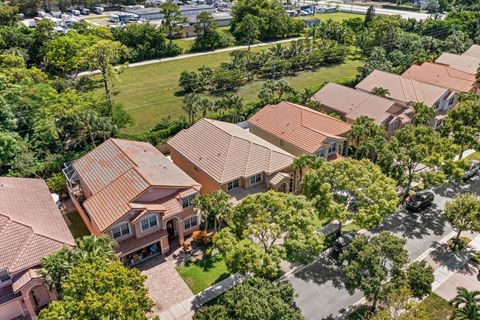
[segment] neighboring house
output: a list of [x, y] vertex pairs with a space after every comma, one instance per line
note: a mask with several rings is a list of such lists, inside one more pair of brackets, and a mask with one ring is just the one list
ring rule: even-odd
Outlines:
[[451, 68], [465, 72], [474, 75], [476, 75], [478, 69], [480, 65], [480, 57], [477, 57], [463, 54], [461, 55], [448, 53], [444, 53], [434, 61], [435, 63], [451, 67]]
[[431, 0], [414, 0], [414, 5], [420, 8], [421, 10], [425, 10], [429, 7]]
[[329, 83], [313, 95], [312, 100], [318, 102], [321, 106], [323, 112], [333, 112], [340, 115], [345, 122], [352, 123], [360, 116], [367, 116], [384, 127], [389, 137], [397, 129], [410, 122], [413, 114], [413, 110], [389, 99], [374, 95], [361, 90], [356, 90], [352, 88], [333, 83]]
[[314, 26], [319, 26], [320, 24], [320, 20], [319, 18], [311, 17], [303, 17], [300, 19], [302, 19], [304, 23], [306, 28], [310, 28]]
[[67, 165], [64, 171], [68, 181], [69, 194], [76, 208], [90, 231], [95, 235], [106, 234], [118, 242], [117, 254], [126, 265], [133, 265], [149, 257], [168, 252], [174, 243], [184, 243], [184, 237], [197, 229], [200, 221], [192, 205], [192, 200], [198, 193], [201, 186], [175, 165], [153, 146], [149, 143], [117, 139], [109, 139], [81, 158]]
[[403, 73], [404, 77], [415, 80], [428, 83], [453, 90], [459, 92], [469, 92], [473, 93], [477, 92], [478, 87], [478, 83], [476, 82], [475, 75], [471, 74], [440, 64], [426, 62], [421, 65], [413, 65]]
[[172, 160], [177, 165], [194, 179], [202, 184], [202, 194], [217, 190], [223, 190], [231, 195], [233, 205], [248, 195], [259, 192], [263, 192], [270, 188], [274, 190], [287, 192], [294, 189], [294, 178], [291, 166], [295, 157], [287, 152], [234, 124], [206, 119], [201, 119], [189, 128], [181, 131], [167, 142]]
[[433, 128], [438, 127], [442, 122], [448, 110], [456, 105], [459, 99], [459, 94], [454, 90], [407, 78], [399, 75], [378, 70], [374, 70], [356, 86], [356, 89], [362, 90], [370, 93], [374, 88], [379, 87], [389, 90], [386, 98], [394, 100], [407, 108], [418, 102], [432, 107], [437, 111], [437, 115], [431, 124]]
[[464, 55], [471, 56], [475, 57], [480, 58], [480, 45], [477, 45], [475, 44], [473, 45], [462, 54]]
[[307, 107], [284, 101], [275, 105], [267, 105], [259, 111], [248, 120], [250, 132], [262, 138], [296, 156], [304, 154], [316, 155], [327, 160], [339, 159], [347, 149], [347, 135], [352, 125]]
[[21, 319], [36, 319], [39, 311], [56, 298], [56, 293], [49, 290], [39, 272], [41, 259], [65, 246], [73, 247], [75, 243], [62, 215], [56, 206], [46, 183], [40, 179], [0, 177], [0, 320]]

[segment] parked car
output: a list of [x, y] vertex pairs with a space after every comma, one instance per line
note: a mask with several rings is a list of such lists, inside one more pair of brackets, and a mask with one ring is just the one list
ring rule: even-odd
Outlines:
[[347, 233], [341, 236], [335, 240], [332, 246], [332, 254], [336, 256], [337, 257], [341, 256], [340, 255], [348, 246], [357, 235], [357, 233], [353, 232], [349, 233]]
[[357, 198], [356, 200], [355, 196], [351, 196], [350, 193], [344, 190], [335, 190], [334, 192], [334, 196], [336, 199], [337, 200], [341, 202], [346, 201], [348, 198], [348, 209], [351, 211], [356, 211], [357, 207]]
[[84, 15], [88, 15], [90, 14], [90, 10], [88, 8], [85, 8], [81, 9], [81, 14]]
[[406, 206], [407, 209], [413, 211], [420, 211], [432, 204], [432, 203], [434, 199], [434, 193], [428, 190], [424, 190], [416, 193], [412, 196], [407, 199]]
[[479, 163], [473, 160], [472, 160], [470, 164], [470, 165], [469, 169], [465, 171], [463, 176], [463, 180], [468, 180], [475, 176], [479, 171], [480, 169]]
[[104, 8], [102, 7], [94, 7], [93, 10], [95, 13], [100, 14], [104, 12]]

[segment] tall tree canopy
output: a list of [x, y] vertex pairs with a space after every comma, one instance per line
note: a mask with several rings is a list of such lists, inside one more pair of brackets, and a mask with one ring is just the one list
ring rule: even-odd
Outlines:
[[456, 196], [453, 200], [447, 201], [445, 209], [445, 216], [457, 232], [455, 239], [455, 246], [459, 245], [460, 236], [462, 231], [480, 232], [480, 197], [474, 194], [462, 194]]

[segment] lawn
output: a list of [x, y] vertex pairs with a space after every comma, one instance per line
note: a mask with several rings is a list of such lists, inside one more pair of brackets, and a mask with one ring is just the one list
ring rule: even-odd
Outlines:
[[[132, 116], [136, 124], [124, 131], [130, 133], [144, 132], [149, 129], [163, 117], [177, 117], [184, 116], [182, 109], [182, 97], [177, 93], [180, 89], [178, 85], [180, 74], [183, 70], [195, 70], [202, 66], [216, 67], [222, 63], [229, 61], [229, 52], [224, 52], [164, 62], [137, 67], [129, 68], [121, 75], [119, 81], [113, 88], [114, 100], [123, 104], [125, 108]], [[297, 75], [286, 78], [294, 89], [317, 88], [325, 81], [337, 81], [355, 76], [358, 68], [363, 62], [359, 60], [347, 60], [344, 64], [319, 68], [316, 72], [307, 71], [298, 73]], [[263, 82], [259, 81], [242, 86], [237, 93], [244, 98], [246, 102], [256, 101]], [[252, 48], [252, 50], [267, 50], [269, 46], [258, 48]]]
[[445, 320], [450, 319], [452, 314], [453, 308], [447, 301], [434, 293], [432, 293], [419, 304], [424, 306], [426, 310], [430, 320]]
[[77, 212], [72, 212], [67, 215], [68, 220], [72, 223], [68, 226], [74, 238], [75, 239], [79, 237], [82, 237], [86, 235], [89, 235], [90, 233], [84, 222], [81, 217]]
[[467, 157], [468, 159], [480, 161], [480, 151], [478, 151], [472, 154]]
[[[334, 13], [317, 14], [313, 16], [322, 20], [320, 21], [325, 21], [329, 19], [332, 19], [333, 21], [340, 22], [344, 20], [350, 19], [353, 18], [359, 18], [364, 19], [364, 15], [363, 14], [359, 14], [342, 12], [336, 12]], [[312, 16], [307, 16], [310, 17]], [[301, 18], [303, 17], [298, 17]]]
[[219, 253], [210, 257], [206, 257], [203, 259], [193, 263], [189, 262], [176, 268], [177, 271], [192, 291], [195, 294], [228, 277], [230, 274], [227, 269], [224, 259]]

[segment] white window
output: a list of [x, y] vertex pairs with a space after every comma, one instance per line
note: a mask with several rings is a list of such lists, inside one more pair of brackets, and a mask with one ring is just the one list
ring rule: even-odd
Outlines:
[[227, 190], [229, 191], [235, 189], [239, 187], [239, 180], [238, 179], [228, 182], [227, 186]]
[[197, 195], [197, 193], [190, 195], [183, 198], [182, 199], [182, 207], [185, 208], [189, 207], [193, 205], [193, 200]]
[[112, 228], [111, 230], [113, 238], [116, 239], [130, 234], [130, 228], [128, 223], [123, 223]]
[[335, 142], [329, 145], [328, 153], [330, 154], [333, 153], [336, 153], [337, 147], [337, 143]]
[[326, 152], [325, 148], [320, 148], [317, 153], [317, 156], [320, 157], [325, 157], [325, 150]]
[[198, 225], [198, 220], [197, 216], [193, 216], [184, 220], [184, 229], [186, 230], [194, 227]]
[[251, 185], [256, 184], [262, 181], [262, 174], [256, 174], [258, 175], [251, 176], [250, 179], [250, 183]]
[[151, 228], [158, 226], [158, 222], [157, 217], [156, 215], [153, 215], [141, 220], [141, 227], [142, 231], [145, 231]]

